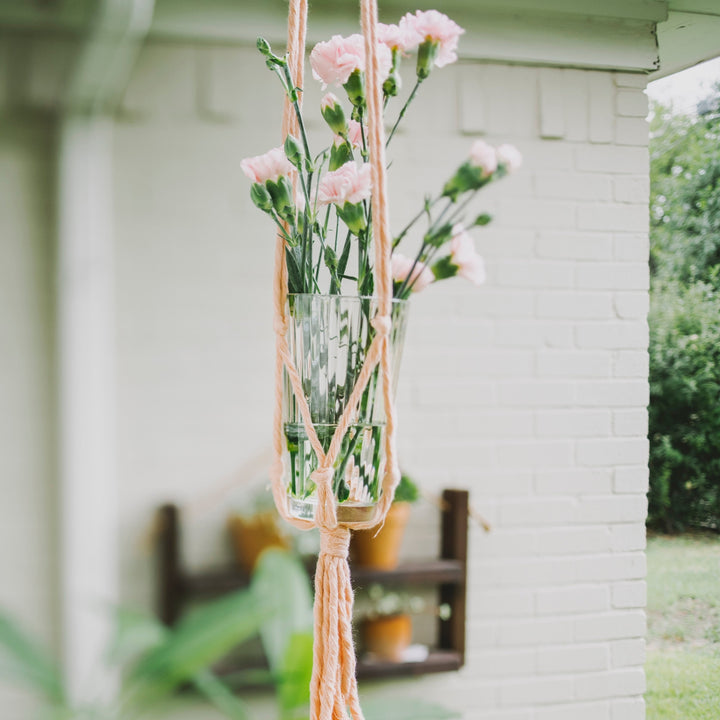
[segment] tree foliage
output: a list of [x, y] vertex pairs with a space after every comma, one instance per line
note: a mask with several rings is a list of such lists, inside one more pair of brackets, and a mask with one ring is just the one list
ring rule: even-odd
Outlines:
[[651, 217], [650, 404], [650, 467], [649, 523], [674, 532], [689, 527], [720, 527], [720, 86], [698, 107], [698, 115], [674, 115], [668, 107], [655, 105], [651, 122]]
[[698, 279], [704, 281], [720, 262], [720, 90], [701, 104], [705, 112], [696, 116], [676, 115], [666, 106], [654, 105], [651, 121], [651, 257], [653, 276], [658, 280], [674, 279], [686, 284]]

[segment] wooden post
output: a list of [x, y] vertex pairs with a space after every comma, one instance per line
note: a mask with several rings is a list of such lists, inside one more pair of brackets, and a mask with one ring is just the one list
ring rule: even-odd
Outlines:
[[466, 585], [467, 544], [468, 522], [468, 491], [447, 489], [442, 494], [443, 508], [441, 531], [441, 557], [445, 559], [454, 559], [463, 563], [462, 581], [458, 583], [442, 584], [439, 591], [440, 603], [447, 603], [451, 609], [451, 617], [439, 623], [438, 645], [440, 649], [452, 650], [459, 653], [461, 666], [465, 660]]
[[182, 576], [180, 562], [180, 549], [179, 512], [176, 505], [168, 504], [161, 507], [158, 511], [159, 532], [158, 537], [159, 586], [158, 601], [158, 613], [162, 622], [168, 626], [173, 626], [179, 617], [183, 599]]

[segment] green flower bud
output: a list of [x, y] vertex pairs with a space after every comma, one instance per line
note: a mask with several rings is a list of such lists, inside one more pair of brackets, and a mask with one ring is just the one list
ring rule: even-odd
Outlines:
[[263, 184], [257, 183], [253, 183], [250, 192], [251, 199], [254, 205], [265, 212], [269, 212], [273, 207], [273, 201], [271, 196], [267, 189]]
[[360, 107], [364, 105], [365, 101], [365, 80], [364, 73], [356, 69], [349, 77], [347, 82], [343, 86], [347, 93], [350, 102], [356, 107]]
[[365, 230], [367, 226], [364, 209], [362, 203], [354, 204], [346, 202], [342, 208], [336, 205], [338, 214], [345, 223], [350, 231], [354, 234], [359, 236], [361, 232]]
[[473, 224], [473, 225], [478, 226], [484, 226], [490, 223], [492, 219], [491, 215], [487, 213], [483, 213], [478, 215]]
[[258, 37], [256, 43], [257, 48], [259, 52], [267, 57], [271, 57], [273, 55], [270, 44], [266, 39], [262, 37]]
[[474, 190], [480, 188], [489, 181], [491, 176], [483, 177], [483, 173], [482, 168], [477, 167], [468, 162], [466, 162], [458, 168], [455, 174], [445, 185], [443, 189], [443, 196], [450, 198], [455, 201], [459, 195], [470, 190]]
[[392, 48], [392, 65], [390, 73], [388, 77], [383, 84], [383, 91], [386, 97], [392, 97], [397, 95], [401, 87], [401, 79], [398, 72], [399, 62], [400, 62], [401, 52], [399, 48]]
[[433, 247], [439, 248], [452, 238], [453, 224], [447, 223], [431, 234], [426, 234], [424, 238], [425, 243]]
[[383, 92], [386, 97], [392, 97], [397, 96], [401, 87], [401, 80], [399, 74], [392, 72], [383, 83]]
[[338, 265], [338, 260], [336, 254], [330, 246], [325, 247], [324, 255], [325, 263], [332, 275], [337, 271]]
[[292, 199], [293, 191], [291, 183], [285, 176], [281, 176], [276, 183], [271, 180], [266, 180], [266, 187], [272, 199], [273, 206], [280, 218], [290, 223], [294, 223], [295, 219], [294, 204]]
[[338, 144], [333, 144], [331, 148], [329, 164], [329, 170], [332, 171], [336, 170], [349, 161], [353, 160], [352, 146], [348, 141], [344, 141]]
[[438, 52], [439, 46], [438, 42], [426, 40], [419, 45], [417, 60], [416, 71], [418, 79], [423, 80], [427, 78], [430, 74]]
[[347, 123], [342, 106], [338, 102], [334, 102], [335, 98], [329, 93], [323, 100], [321, 107], [321, 112], [322, 116], [332, 131], [336, 134], [345, 137], [348, 131]]
[[436, 280], [441, 280], [451, 278], [457, 275], [459, 267], [453, 263], [450, 256], [447, 256], [440, 259], [432, 265], [431, 269]]
[[292, 165], [300, 171], [304, 155], [301, 147], [298, 141], [290, 134], [286, 138], [284, 144], [284, 152], [287, 158]]

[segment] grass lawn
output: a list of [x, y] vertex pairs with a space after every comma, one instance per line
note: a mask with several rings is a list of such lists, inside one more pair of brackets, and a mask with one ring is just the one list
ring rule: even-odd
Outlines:
[[646, 695], [648, 720], [720, 720], [720, 537], [716, 535], [685, 535], [680, 537], [650, 536], [648, 540], [648, 645], [646, 669], [648, 686]]

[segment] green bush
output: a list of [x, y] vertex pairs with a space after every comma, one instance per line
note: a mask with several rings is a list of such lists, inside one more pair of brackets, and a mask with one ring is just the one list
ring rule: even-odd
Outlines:
[[651, 222], [650, 401], [650, 465], [649, 524], [670, 532], [692, 527], [720, 528], [720, 85], [699, 105], [695, 114], [680, 115], [661, 105], [654, 105], [651, 121], [650, 163], [651, 179], [650, 218]]
[[717, 277], [715, 283], [696, 281], [684, 286], [677, 282], [655, 283], [651, 300], [650, 321], [650, 462], [649, 523], [666, 531], [679, 531], [689, 527], [720, 527], [720, 293], [717, 289]]

